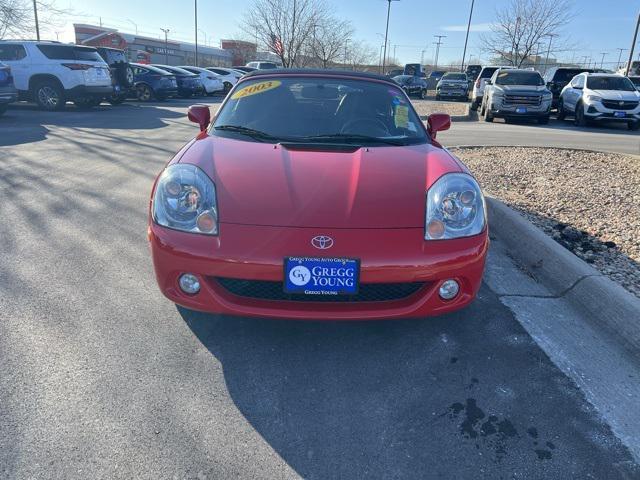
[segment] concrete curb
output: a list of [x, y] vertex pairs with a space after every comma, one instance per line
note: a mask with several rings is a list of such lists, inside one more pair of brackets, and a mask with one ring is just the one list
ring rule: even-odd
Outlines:
[[569, 302], [575, 310], [622, 345], [635, 356], [639, 356], [640, 348], [640, 300], [553, 240], [521, 215], [495, 198], [487, 197], [488, 218], [491, 235], [504, 244], [512, 258], [520, 268], [549, 291], [551, 298], [561, 298]]

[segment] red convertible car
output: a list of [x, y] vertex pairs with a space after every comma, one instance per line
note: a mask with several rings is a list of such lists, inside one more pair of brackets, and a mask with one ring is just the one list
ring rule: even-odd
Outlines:
[[345, 320], [416, 317], [442, 314], [464, 307], [473, 300], [480, 286], [489, 242], [484, 199], [479, 185], [462, 162], [436, 142], [436, 132], [450, 128], [450, 117], [444, 114], [431, 114], [425, 127], [403, 90], [386, 76], [349, 72], [302, 70], [268, 70], [249, 73], [238, 82], [212, 120], [208, 106], [196, 105], [189, 108], [189, 119], [200, 125], [200, 134], [180, 150], [157, 177], [151, 196], [148, 232], [159, 289], [172, 301], [189, 309], [234, 315], [304, 319]]

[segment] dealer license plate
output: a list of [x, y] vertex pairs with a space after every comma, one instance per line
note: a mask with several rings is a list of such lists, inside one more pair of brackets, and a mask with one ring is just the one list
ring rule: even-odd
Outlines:
[[527, 113], [527, 108], [525, 107], [517, 107], [516, 109], [516, 113]]
[[614, 114], [614, 116], [620, 118], [620, 117], [624, 117], [626, 116], [626, 112], [620, 111], [615, 111]]
[[284, 292], [292, 294], [315, 295], [321, 296], [330, 295], [354, 295], [358, 293], [359, 275], [360, 264], [358, 259], [342, 258], [304, 257], [286, 257], [284, 261]]

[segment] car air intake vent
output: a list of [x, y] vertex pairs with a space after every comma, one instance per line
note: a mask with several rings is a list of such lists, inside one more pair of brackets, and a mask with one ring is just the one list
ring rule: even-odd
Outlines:
[[426, 284], [421, 282], [405, 283], [393, 283], [361, 284], [357, 295], [327, 295], [319, 296], [292, 295], [284, 292], [282, 282], [268, 281], [246, 280], [216, 277], [215, 281], [226, 290], [234, 295], [256, 299], [279, 301], [336, 303], [337, 302], [383, 302], [404, 299], [419, 291]]
[[541, 95], [505, 95], [504, 104], [509, 105], [532, 105], [537, 106], [541, 104]]
[[602, 102], [603, 106], [609, 109], [618, 110], [633, 110], [638, 106], [639, 102], [635, 101], [630, 101], [608, 100], [603, 100]]

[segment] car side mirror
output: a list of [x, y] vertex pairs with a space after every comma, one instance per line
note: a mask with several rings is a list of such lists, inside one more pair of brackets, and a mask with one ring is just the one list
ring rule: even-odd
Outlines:
[[444, 131], [449, 129], [451, 125], [451, 119], [449, 114], [441, 113], [435, 113], [428, 116], [427, 125], [427, 130], [430, 136], [435, 139], [438, 131]]
[[209, 125], [211, 120], [211, 116], [210, 111], [208, 106], [204, 105], [193, 105], [188, 108], [188, 118], [191, 122], [198, 123], [200, 127], [200, 131], [205, 131]]

